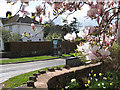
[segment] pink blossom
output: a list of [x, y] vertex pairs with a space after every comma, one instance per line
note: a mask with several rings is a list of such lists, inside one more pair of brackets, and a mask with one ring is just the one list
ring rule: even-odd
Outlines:
[[95, 55], [90, 51], [89, 51], [87, 56], [86, 57], [87, 60], [97, 60], [99, 58]]
[[104, 6], [102, 4], [98, 4], [98, 10], [99, 14], [102, 14], [104, 11]]
[[69, 33], [64, 36], [65, 41], [66, 40], [70, 40], [71, 41], [75, 40], [76, 36], [76, 33], [74, 32], [71, 34]]
[[26, 17], [24, 16], [31, 14], [29, 12], [25, 11], [25, 7], [27, 6], [23, 5], [22, 8], [21, 13], [22, 11], [22, 17]]
[[100, 19], [98, 15], [97, 20], [98, 25], [99, 23], [99, 21]]
[[91, 26], [89, 30], [89, 34], [91, 34], [95, 32], [96, 28], [93, 26]]
[[96, 54], [97, 50], [99, 50], [100, 47], [95, 45], [89, 50], [93, 53]]
[[110, 50], [109, 52], [108, 48], [104, 49], [100, 49], [98, 52], [101, 54], [103, 58], [108, 58], [106, 57], [110, 55]]
[[90, 9], [87, 13], [87, 16], [92, 17], [92, 16], [96, 17], [96, 15], [98, 12], [99, 11], [95, 8]]

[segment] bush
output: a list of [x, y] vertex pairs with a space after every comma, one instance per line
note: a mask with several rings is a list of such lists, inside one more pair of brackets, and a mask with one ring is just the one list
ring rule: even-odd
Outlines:
[[111, 56], [113, 61], [111, 62], [115, 63], [119, 63], [120, 65], [120, 45], [117, 45], [119, 44], [114, 42], [113, 46], [110, 48]]
[[46, 36], [45, 40], [52, 41], [54, 39], [61, 39], [62, 37], [62, 35], [58, 33], [50, 33]]
[[12, 33], [9, 31], [4, 30], [0, 29], [1, 32], [2, 30], [2, 37], [4, 42], [19, 41], [23, 41], [21, 39], [21, 35], [14, 33]]

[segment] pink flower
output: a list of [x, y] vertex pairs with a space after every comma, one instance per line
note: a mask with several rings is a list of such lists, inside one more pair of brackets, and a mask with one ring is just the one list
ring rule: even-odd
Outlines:
[[87, 60], [97, 60], [99, 58], [95, 55], [90, 51], [89, 51], [86, 57]]
[[91, 52], [96, 55], [97, 49], [98, 51], [100, 47], [99, 47], [95, 45], [94, 44], [93, 48], [90, 49]]
[[88, 16], [92, 18], [93, 16], [96, 17], [96, 15], [98, 12], [99, 11], [95, 8], [91, 8], [87, 13], [87, 17]]
[[104, 49], [100, 49], [99, 52], [102, 56], [104, 58], [108, 58], [106, 57], [110, 55], [110, 50], [109, 52], [108, 48]]
[[22, 17], [26, 17], [24, 16], [31, 14], [29, 12], [25, 11], [25, 7], [27, 6], [23, 5], [22, 8], [21, 13], [22, 11]]
[[93, 26], [91, 26], [89, 30], [89, 34], [91, 34], [95, 32], [96, 28]]

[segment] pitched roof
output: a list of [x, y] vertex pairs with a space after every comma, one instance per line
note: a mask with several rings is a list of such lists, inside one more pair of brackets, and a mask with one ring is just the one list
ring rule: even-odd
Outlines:
[[24, 23], [32, 23], [39, 24], [39, 22], [35, 20], [34, 20], [27, 16], [24, 17], [26, 18], [20, 17], [18, 16], [20, 15], [16, 15], [14, 16], [13, 16], [7, 19], [8, 18], [2, 18], [2, 23], [5, 24], [13, 23], [17, 22]]

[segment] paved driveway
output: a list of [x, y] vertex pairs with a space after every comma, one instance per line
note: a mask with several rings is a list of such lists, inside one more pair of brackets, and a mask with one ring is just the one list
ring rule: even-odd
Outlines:
[[1, 75], [0, 73], [0, 83], [1, 83], [7, 80], [12, 77], [25, 73], [36, 70], [43, 68], [52, 66], [61, 65], [65, 64], [65, 59], [54, 59], [52, 60], [41, 61], [29, 62], [25, 63], [13, 64], [0, 65], [1, 69], [0, 70]]

